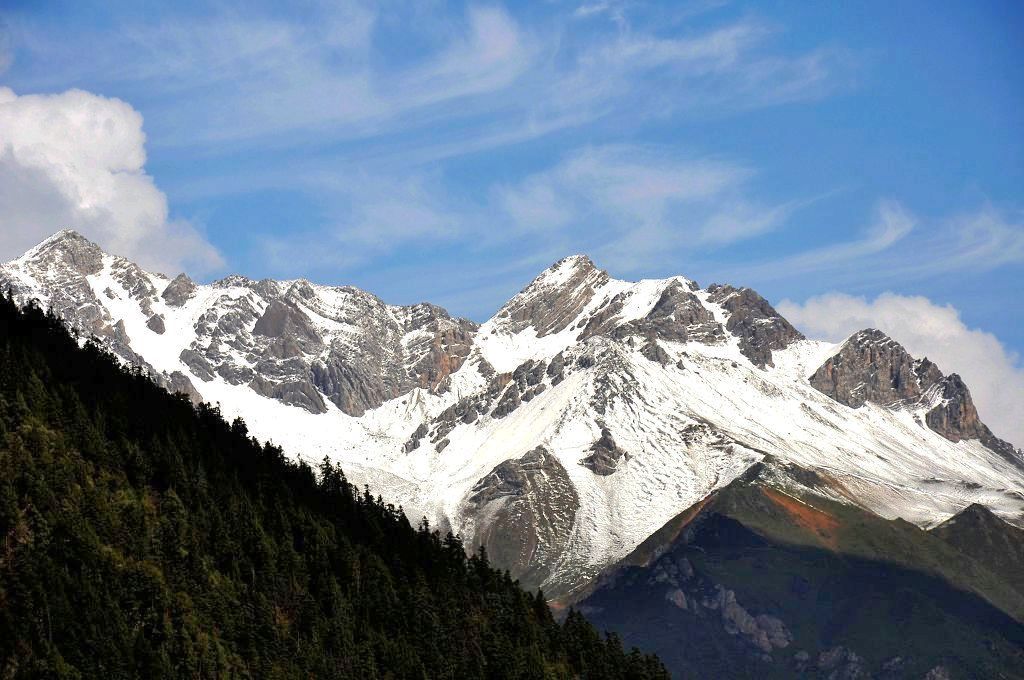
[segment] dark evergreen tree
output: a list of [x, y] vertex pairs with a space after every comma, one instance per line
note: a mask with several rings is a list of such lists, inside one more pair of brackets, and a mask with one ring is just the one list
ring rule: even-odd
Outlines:
[[68, 677], [637, 678], [667, 678], [660, 662], [637, 651], [625, 653], [617, 637], [602, 637], [575, 611], [559, 626], [540, 594], [531, 594], [491, 566], [484, 551], [468, 557], [458, 536], [442, 536], [425, 521], [414, 529], [400, 509], [351, 486], [341, 469], [325, 460], [316, 469], [287, 460], [280, 449], [254, 440], [241, 420], [227, 424], [216, 408], [165, 393], [138, 370], [126, 370], [95, 343], [79, 344], [54, 316], [33, 307], [22, 309], [0, 294], [0, 674], [4, 677]]

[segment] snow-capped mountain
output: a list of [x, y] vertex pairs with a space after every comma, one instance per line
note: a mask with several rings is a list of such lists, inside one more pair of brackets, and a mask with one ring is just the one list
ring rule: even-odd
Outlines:
[[568, 257], [546, 270], [480, 327], [432, 305], [394, 306], [356, 288], [230, 277], [206, 286], [146, 271], [65, 230], [0, 268], [0, 282], [22, 302], [35, 297], [84, 334], [93, 335], [126, 361], [143, 367], [169, 388], [220, 405], [226, 417], [243, 416], [252, 432], [311, 462], [327, 456], [342, 463], [349, 477], [422, 517], [487, 547], [493, 561], [550, 595], [569, 593], [627, 554], [666, 522], [768, 456], [814, 471], [834, 500], [930, 528], [975, 502], [1018, 524], [1024, 522], [1024, 456], [984, 426], [959, 375], [945, 375], [927, 359], [915, 359], [879, 330], [863, 330], [837, 346], [806, 339], [755, 292], [746, 288], [700, 285], [683, 277], [633, 282], [615, 280], [583, 256]]

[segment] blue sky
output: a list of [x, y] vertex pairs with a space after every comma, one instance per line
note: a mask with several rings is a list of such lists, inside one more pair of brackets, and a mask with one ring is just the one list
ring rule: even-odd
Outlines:
[[[832, 300], [834, 318], [882, 316], [886, 292], [900, 299], [923, 298], [939, 317], [952, 307], [961, 331], [992, 334], [1006, 358], [1000, 369], [1020, 372], [1024, 335], [1024, 47], [1024, 6], [1017, 2], [548, 2], [493, 4], [432, 2], [252, 4], [174, 2], [157, 9], [154, 3], [7, 1], [1, 15], [0, 82], [23, 105], [8, 124], [14, 169], [8, 168], [9, 203], [23, 203], [0, 255], [11, 256], [55, 215], [143, 260], [186, 269], [207, 280], [229, 272], [359, 285], [395, 303], [429, 300], [481, 321], [548, 264], [569, 253], [585, 252], [614, 275], [629, 278], [683, 274], [700, 281], [750, 285], [825, 335], [847, 332], [846, 323], [806, 319], [808, 300]], [[32, 193], [31, 134], [52, 135], [59, 125], [31, 127], [56, 108], [69, 121], [105, 120], [121, 158], [103, 158], [102, 182], [84, 169], [69, 203], [66, 170], [93, 162], [98, 153], [56, 148], [45, 172], [48, 192], [65, 191], [59, 211]], [[131, 210], [111, 206], [105, 225], [81, 212], [116, 194], [126, 175], [146, 185]], [[73, 87], [89, 94], [58, 99]]]

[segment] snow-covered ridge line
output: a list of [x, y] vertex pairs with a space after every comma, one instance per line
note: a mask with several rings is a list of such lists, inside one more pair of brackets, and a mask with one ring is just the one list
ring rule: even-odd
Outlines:
[[838, 345], [807, 340], [753, 290], [728, 286], [701, 287], [684, 277], [631, 282], [613, 279], [584, 256], [568, 257], [543, 272], [480, 327], [432, 305], [392, 306], [356, 288], [323, 286], [303, 280], [273, 281], [231, 276], [209, 285], [145, 272], [126, 259], [110, 255], [74, 232], [62, 232], [0, 268], [0, 285], [11, 285], [20, 300], [38, 298], [73, 326], [98, 337], [126, 361], [145, 366], [168, 386], [220, 405], [226, 417], [243, 416], [256, 436], [274, 441], [298, 458], [339, 460], [354, 481], [368, 483], [417, 519], [422, 515], [486, 544], [492, 556], [525, 582], [554, 596], [578, 587], [604, 567], [620, 559], [673, 516], [742, 474], [767, 455], [818, 472], [830, 485], [830, 497], [930, 527], [975, 501], [1020, 524], [1024, 515], [1024, 463], [984, 428], [960, 379], [908, 354], [883, 334], [863, 332]]

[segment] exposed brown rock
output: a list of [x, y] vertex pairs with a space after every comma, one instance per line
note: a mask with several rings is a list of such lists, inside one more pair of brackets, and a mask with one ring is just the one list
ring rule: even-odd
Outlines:
[[425, 423], [421, 423], [412, 434], [407, 442], [403, 445], [403, 450], [408, 453], [416, 449], [420, 446], [420, 440], [427, 435], [428, 431], [427, 425]]
[[855, 334], [848, 339], [837, 354], [829, 358], [809, 379], [812, 386], [841, 403], [856, 409], [867, 402], [883, 405], [918, 400], [934, 382], [937, 370], [931, 362], [918, 366], [911, 355], [898, 343], [877, 329], [866, 329]]
[[195, 388], [192, 382], [186, 375], [179, 371], [173, 371], [165, 380], [160, 381], [168, 391], [185, 395], [195, 404], [199, 404], [202, 400], [202, 396]]
[[773, 365], [771, 351], [784, 349], [793, 342], [805, 337], [786, 320], [762, 297], [750, 288], [735, 288], [730, 285], [716, 285], [708, 286], [709, 300], [719, 304], [730, 314], [726, 324], [726, 329], [739, 338], [739, 350], [753, 363], [762, 368]]
[[643, 318], [616, 330], [613, 336], [621, 338], [633, 333], [651, 339], [655, 338], [678, 342], [697, 341], [709, 344], [719, 343], [725, 339], [724, 331], [713, 315], [688, 288], [679, 281], [674, 281], [667, 286], [650, 312]]
[[980, 440], [983, 445], [1016, 465], [1024, 467], [1024, 457], [1010, 444], [996, 437], [980, 419], [968, 388], [957, 373], [946, 376], [929, 359], [916, 360], [898, 343], [877, 329], [866, 329], [851, 336], [835, 355], [826, 360], [809, 379], [810, 384], [821, 392], [850, 407], [859, 408], [868, 402], [891, 407], [931, 405], [924, 418], [928, 427], [953, 442], [969, 439]]
[[596, 474], [606, 476], [613, 474], [617, 469], [621, 460], [630, 458], [628, 453], [619, 448], [607, 427], [601, 427], [601, 437], [590, 446], [591, 454], [580, 460], [580, 464], [589, 469]]
[[274, 338], [280, 338], [290, 335], [295, 335], [302, 339], [320, 342], [321, 340], [307, 316], [298, 308], [279, 300], [273, 300], [268, 306], [253, 328], [253, 334]]
[[579, 323], [583, 330], [577, 337], [578, 342], [592, 337], [609, 333], [619, 325], [619, 315], [623, 309], [626, 296], [620, 292], [606, 304], [585, 320], [581, 319]]
[[103, 250], [74, 230], [63, 230], [50, 239], [38, 248], [36, 258], [42, 260], [49, 260], [53, 262], [62, 264], [66, 269], [73, 271], [84, 276], [97, 274], [102, 270], [103, 266], [102, 262]]
[[491, 413], [492, 417], [497, 418], [502, 418], [515, 410], [521, 403], [521, 395], [517, 383], [510, 383], [504, 392], [500, 400]]
[[667, 353], [656, 340], [651, 339], [640, 349], [641, 353], [648, 359], [664, 366], [668, 364], [671, 360]]
[[154, 315], [149, 318], [146, 325], [149, 329], [156, 333], [161, 335], [165, 333], [166, 329], [163, 317], [159, 315]]
[[167, 286], [161, 294], [161, 297], [170, 305], [176, 307], [182, 307], [194, 294], [196, 287], [195, 283], [185, 274], [181, 273]]
[[350, 415], [360, 416], [370, 408], [375, 408], [393, 396], [379, 375], [375, 374], [367, 367], [360, 364], [347, 362], [340, 354], [332, 354], [325, 360], [319, 360], [313, 363], [311, 370], [313, 384], [326, 394], [344, 412]]
[[467, 516], [477, 518], [472, 544], [484, 546], [494, 563], [503, 565], [527, 588], [536, 588], [548, 578], [554, 565], [552, 558], [563, 551], [569, 542], [579, 507], [579, 499], [565, 469], [549, 451], [542, 446], [530, 451], [520, 458], [507, 460], [497, 466], [474, 486], [467, 501]]
[[181, 352], [179, 358], [192, 372], [195, 375], [204, 381], [210, 381], [214, 379], [213, 367], [207, 359], [203, 355], [196, 351], [191, 349], [186, 349]]
[[[586, 256], [573, 256], [559, 261], [535, 280], [500, 311], [498, 317], [507, 319], [511, 330], [517, 332], [532, 326], [540, 337], [565, 330], [593, 298], [596, 288], [609, 280], [607, 273], [598, 269]], [[564, 280], [560, 278], [557, 285], [551, 283], [551, 278], [568, 273]]]
[[941, 379], [936, 387], [941, 401], [925, 415], [926, 425], [951, 441], [955, 442], [965, 439], [977, 439], [985, 446], [1017, 465], [1024, 467], [1024, 456], [1009, 443], [996, 437], [992, 432], [980, 419], [969, 390], [958, 374], [952, 374]]
[[250, 387], [259, 394], [281, 401], [286, 404], [301, 407], [313, 413], [325, 413], [327, 409], [322, 397], [310, 381], [293, 380], [276, 383], [267, 380], [257, 374], [250, 383]]

